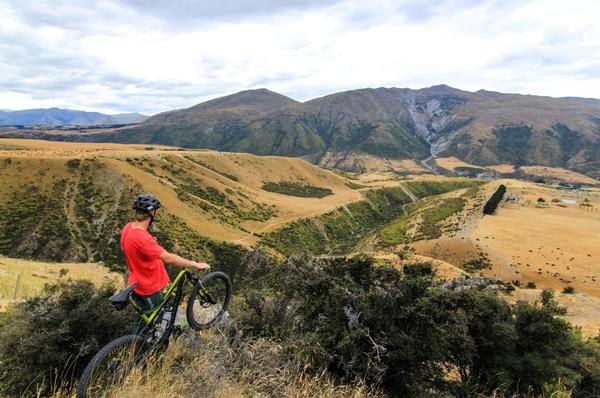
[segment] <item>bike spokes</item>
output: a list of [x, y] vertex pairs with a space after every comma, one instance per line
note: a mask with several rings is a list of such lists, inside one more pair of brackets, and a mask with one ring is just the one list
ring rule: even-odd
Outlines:
[[195, 329], [205, 329], [211, 326], [221, 319], [225, 313], [225, 311], [231, 297], [231, 283], [225, 274], [216, 272], [208, 275], [197, 283], [193, 291], [188, 304], [187, 314], [189, 324]]

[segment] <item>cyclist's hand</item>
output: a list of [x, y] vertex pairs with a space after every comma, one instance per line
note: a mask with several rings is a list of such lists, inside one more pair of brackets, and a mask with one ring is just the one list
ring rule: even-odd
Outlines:
[[199, 271], [206, 270], [206, 272], [209, 272], [210, 270], [210, 265], [206, 263], [198, 262], [197, 261], [195, 269]]

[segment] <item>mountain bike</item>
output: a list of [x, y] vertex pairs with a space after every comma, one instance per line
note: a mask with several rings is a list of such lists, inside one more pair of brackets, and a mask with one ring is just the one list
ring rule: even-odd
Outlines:
[[182, 299], [187, 280], [193, 286], [187, 303], [186, 316], [189, 326], [195, 330], [205, 330], [218, 323], [224, 316], [231, 298], [231, 281], [224, 272], [211, 272], [200, 278], [186, 269], [182, 269], [168, 288], [161, 303], [145, 312], [136, 300], [134, 290], [138, 284], [131, 285], [108, 299], [117, 310], [123, 310], [129, 303], [138, 312], [145, 325], [140, 335], [126, 335], [118, 338], [105, 345], [91, 360], [82, 373], [77, 390], [76, 398], [96, 397], [104, 395], [107, 388], [122, 381], [134, 367], [142, 365], [151, 352], [159, 352], [165, 350], [172, 334], [175, 338], [177, 329], [175, 324], [177, 311]]

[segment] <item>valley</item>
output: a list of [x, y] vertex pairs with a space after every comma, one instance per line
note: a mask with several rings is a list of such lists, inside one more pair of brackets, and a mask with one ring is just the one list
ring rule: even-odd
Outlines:
[[[566, 189], [514, 179], [503, 179], [490, 181], [434, 175], [420, 171], [415, 175], [386, 171], [372, 171], [359, 174], [321, 168], [300, 159], [203, 150], [192, 150], [163, 146], [54, 142], [36, 140], [2, 139], [0, 143], [0, 167], [2, 171], [0, 195], [2, 202], [0, 253], [6, 256], [65, 262], [103, 262], [113, 269], [123, 269], [117, 240], [119, 229], [129, 218], [129, 200], [138, 192], [153, 192], [165, 206], [155, 226], [157, 236], [166, 247], [194, 257], [223, 263], [242, 255], [247, 249], [260, 248], [277, 256], [287, 256], [302, 252], [325, 256], [364, 253], [401, 264], [408, 260], [432, 261], [443, 279], [466, 275], [480, 275], [514, 285], [517, 290], [511, 297], [533, 298], [535, 289], [552, 288], [558, 292], [560, 301], [579, 314], [571, 320], [583, 328], [585, 334], [594, 335], [600, 326], [600, 317], [581, 309], [593, 307], [600, 298], [600, 252], [594, 240], [600, 233], [600, 189]], [[494, 215], [484, 217], [480, 208], [500, 183], [506, 184], [512, 203], [504, 202]], [[472, 166], [455, 158], [436, 158], [436, 164], [446, 170], [453, 171]], [[224, 251], [234, 253], [232, 258], [220, 259]], [[510, 172], [509, 167], [497, 166], [497, 172]], [[590, 182], [590, 177], [580, 176], [582, 183]]]

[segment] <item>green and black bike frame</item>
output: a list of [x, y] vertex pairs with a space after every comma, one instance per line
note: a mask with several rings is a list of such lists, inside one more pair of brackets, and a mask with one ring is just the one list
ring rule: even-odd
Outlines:
[[198, 284], [199, 278], [191, 273], [186, 269], [182, 269], [178, 274], [173, 282], [169, 286], [161, 303], [150, 310], [146, 311], [143, 310], [131, 295], [129, 296], [128, 300], [135, 310], [140, 314], [140, 318], [146, 323], [145, 329], [149, 329], [156, 321], [160, 321], [159, 316], [163, 314], [163, 310], [171, 298], [171, 296], [175, 293], [172, 309], [173, 313], [168, 325], [161, 339], [168, 339], [173, 329], [175, 321], [177, 310], [181, 302], [184, 285], [187, 279], [193, 285]]

